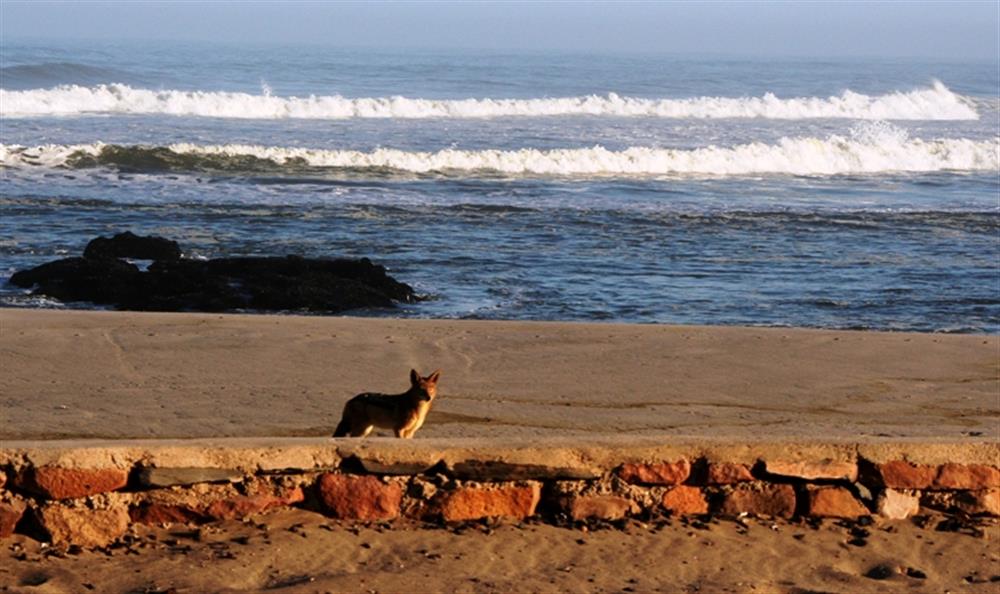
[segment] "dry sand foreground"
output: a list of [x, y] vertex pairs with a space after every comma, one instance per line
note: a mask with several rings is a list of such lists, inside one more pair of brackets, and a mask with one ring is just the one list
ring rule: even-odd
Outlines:
[[[17, 535], [0, 554], [0, 591], [34, 593], [115, 592], [197, 594], [209, 592], [259, 592], [302, 593], [329, 592], [388, 593], [482, 592], [497, 593], [557, 592], [770, 593], [788, 594], [914, 592], [993, 594], [1000, 588], [1000, 531], [995, 524], [978, 535], [935, 530], [938, 518], [922, 529], [907, 521], [887, 522], [865, 528], [843, 526], [828, 520], [822, 527], [758, 520], [691, 523], [672, 520], [668, 524], [631, 522], [623, 529], [584, 531], [535, 523], [463, 527], [453, 530], [344, 525], [303, 510], [265, 514], [245, 523], [232, 521], [204, 527], [140, 528], [131, 544], [105, 552], [62, 553], [40, 550], [38, 543]], [[870, 533], [861, 546], [855, 539], [860, 530]]]
[[361, 391], [397, 392], [406, 389], [408, 368], [443, 370], [438, 401], [417, 437], [543, 437], [606, 434], [636, 434], [739, 439], [764, 436], [823, 439], [892, 438], [1000, 439], [1000, 337], [719, 327], [373, 319], [318, 317], [51, 311], [0, 309], [0, 409], [4, 417], [0, 439], [321, 436], [331, 434], [346, 399]]
[[[362, 390], [402, 391], [409, 367], [444, 370], [439, 400], [416, 438], [495, 438], [497, 443], [559, 437], [562, 444], [584, 436], [722, 441], [872, 441], [996, 443], [1000, 438], [1000, 337], [737, 328], [219, 315], [0, 310], [0, 440], [327, 436], [347, 398]], [[865, 528], [827, 520], [820, 526], [784, 521], [649, 522], [626, 521], [624, 530], [588, 531], [533, 523], [444, 529], [358, 527], [303, 510], [287, 510], [205, 527], [136, 527], [130, 544], [104, 551], [55, 551], [19, 534], [3, 542], [0, 552], [0, 591], [11, 592], [611, 592], [1000, 592], [1000, 529], [994, 519], [937, 530], [943, 518], [931, 518], [922, 528], [909, 521], [879, 521]]]

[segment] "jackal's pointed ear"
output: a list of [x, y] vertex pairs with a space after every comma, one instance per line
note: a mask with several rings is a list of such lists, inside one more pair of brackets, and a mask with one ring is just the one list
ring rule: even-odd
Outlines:
[[440, 370], [435, 370], [429, 377], [428, 375], [427, 381], [430, 383], [437, 383], [440, 376], [441, 372]]
[[411, 384], [415, 386], [419, 384], [421, 378], [419, 374], [415, 369], [411, 369], [410, 378]]

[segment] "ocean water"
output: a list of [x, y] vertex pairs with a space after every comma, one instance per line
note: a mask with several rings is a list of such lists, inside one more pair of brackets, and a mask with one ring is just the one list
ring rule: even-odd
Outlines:
[[875, 59], [746, 59], [741, 57], [366, 50], [308, 46], [140, 43], [42, 44], [5, 41], [0, 48], [0, 306], [85, 307], [30, 297], [5, 281], [14, 271], [80, 252], [91, 237], [127, 230], [176, 238], [190, 257], [295, 253], [313, 257], [368, 256], [431, 299], [395, 310], [356, 312], [365, 315], [468, 318], [720, 324], [989, 333], [1000, 331], [1000, 86], [997, 64]]

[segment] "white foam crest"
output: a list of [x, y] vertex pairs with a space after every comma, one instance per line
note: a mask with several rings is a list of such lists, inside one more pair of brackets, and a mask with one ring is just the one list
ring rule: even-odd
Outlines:
[[656, 99], [625, 97], [615, 94], [560, 98], [504, 99], [485, 98], [453, 100], [395, 97], [349, 98], [338, 96], [278, 97], [262, 82], [262, 95], [229, 92], [150, 90], [115, 84], [86, 87], [76, 85], [21, 91], [0, 90], [0, 117], [62, 116], [92, 114], [155, 114], [245, 119], [454, 118], [527, 117], [575, 115], [676, 118], [753, 118], [788, 119], [833, 118], [910, 120], [975, 120], [979, 117], [972, 100], [955, 94], [937, 80], [930, 88], [871, 96], [848, 90], [837, 96], [821, 97], [779, 98], [771, 93], [758, 97], [697, 97], [685, 99]]
[[0, 144], [0, 167], [13, 167], [34, 166], [44, 168], [56, 168], [64, 166], [72, 155], [80, 155], [97, 156], [106, 145], [100, 142], [88, 144], [67, 145], [49, 144], [27, 147], [20, 145], [12, 145]]
[[[833, 135], [825, 139], [807, 137], [784, 138], [775, 144], [753, 143], [728, 147], [712, 146], [688, 150], [645, 147], [633, 147], [616, 152], [603, 147], [545, 150], [465, 150], [449, 149], [432, 152], [414, 152], [380, 148], [371, 152], [243, 145], [211, 145], [175, 144], [166, 147], [177, 154], [243, 157], [250, 156], [296, 167], [363, 169], [386, 169], [416, 173], [498, 172], [509, 175], [638, 176], [683, 174], [704, 175], [790, 174], [797, 175], [827, 175], [860, 173], [1000, 170], [1000, 138], [985, 142], [960, 138], [929, 140], [909, 139], [899, 134], [883, 134], [877, 142]], [[97, 143], [91, 145], [26, 147], [0, 145], [0, 166], [19, 167], [34, 165], [58, 167], [76, 152], [98, 156], [105, 145]]]

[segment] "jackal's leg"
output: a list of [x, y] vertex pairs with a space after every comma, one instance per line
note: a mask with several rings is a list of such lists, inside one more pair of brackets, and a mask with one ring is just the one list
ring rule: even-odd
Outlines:
[[372, 431], [374, 429], [374, 425], [360, 425], [352, 428], [351, 435], [353, 437], [365, 437], [369, 435]]
[[332, 437], [344, 437], [349, 435], [350, 429], [350, 424], [346, 418], [342, 418], [335, 430]]

